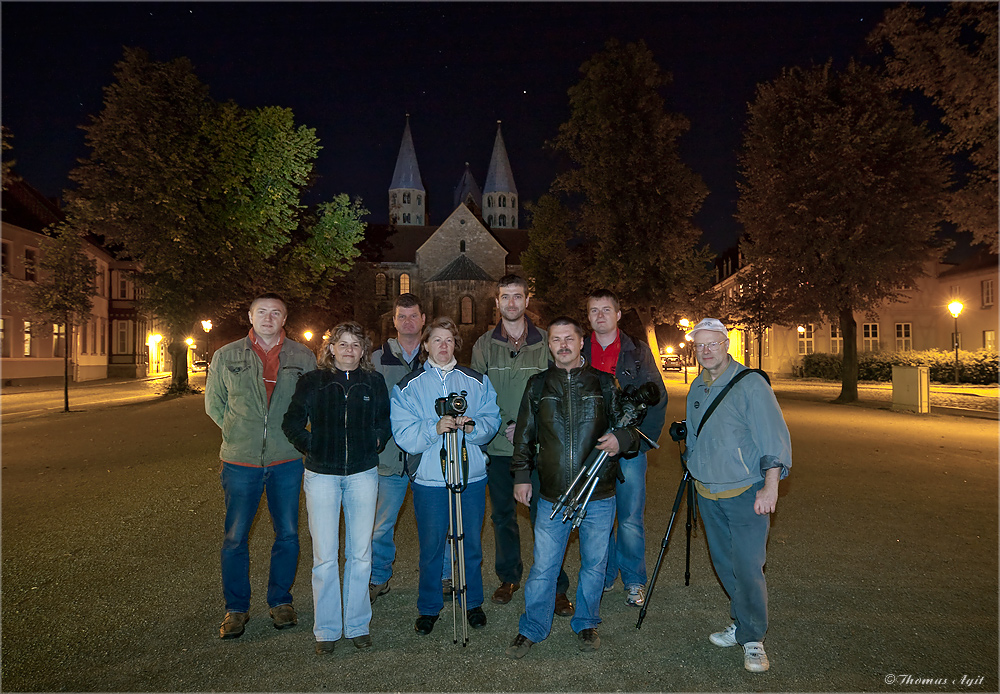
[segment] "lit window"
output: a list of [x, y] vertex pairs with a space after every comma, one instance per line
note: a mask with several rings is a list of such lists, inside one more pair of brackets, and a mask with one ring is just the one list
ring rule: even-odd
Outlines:
[[880, 349], [879, 336], [879, 325], [876, 323], [865, 323], [862, 327], [862, 347], [863, 351], [877, 351]]
[[839, 354], [843, 352], [843, 337], [839, 325], [831, 325], [831, 354]]
[[895, 323], [896, 343], [896, 351], [908, 351], [912, 350], [912, 338], [911, 334], [912, 330], [912, 323]]
[[470, 324], [474, 322], [473, 309], [473, 302], [471, 297], [466, 296], [461, 299], [461, 324]]
[[399, 290], [400, 294], [405, 294], [410, 292], [410, 277], [407, 273], [402, 273], [399, 278]]
[[29, 357], [33, 356], [32, 329], [32, 323], [29, 321], [24, 321], [23, 324], [24, 327], [23, 332], [23, 357]]
[[810, 323], [804, 326], [805, 330], [798, 333], [798, 353], [801, 355], [810, 354], [814, 353], [814, 325]]
[[996, 334], [994, 330], [987, 330], [983, 332], [983, 345], [986, 350], [996, 351], [997, 347], [996, 338]]
[[53, 344], [52, 357], [65, 357], [65, 348], [66, 332], [64, 324], [55, 324], [53, 327]]
[[387, 291], [387, 287], [386, 276], [384, 273], [378, 273], [375, 278], [375, 292], [377, 296], [386, 296]]

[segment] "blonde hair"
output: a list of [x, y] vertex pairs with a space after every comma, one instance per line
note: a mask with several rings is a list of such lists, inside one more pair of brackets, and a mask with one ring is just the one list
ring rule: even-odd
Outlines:
[[420, 346], [420, 361], [425, 362], [429, 355], [424, 344], [429, 340], [434, 329], [446, 329], [453, 335], [456, 353], [461, 349], [463, 342], [457, 326], [455, 322], [449, 317], [445, 316], [436, 318], [430, 323], [426, 325], [421, 335]]
[[320, 369], [331, 370], [336, 369], [334, 357], [329, 348], [333, 344], [337, 343], [344, 334], [350, 334], [357, 338], [362, 346], [362, 355], [360, 361], [360, 368], [364, 371], [373, 371], [374, 367], [371, 361], [372, 342], [365, 332], [363, 327], [359, 323], [352, 321], [347, 321], [339, 324], [327, 332], [317, 358], [317, 364]]

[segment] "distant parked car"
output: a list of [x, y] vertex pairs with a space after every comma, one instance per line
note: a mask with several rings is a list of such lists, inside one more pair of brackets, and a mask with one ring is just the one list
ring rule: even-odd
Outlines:
[[195, 360], [192, 364], [192, 371], [207, 371], [209, 366], [209, 362], [205, 360]]
[[681, 371], [683, 367], [682, 359], [677, 354], [668, 354], [662, 356], [661, 360], [662, 362], [662, 368], [664, 371], [668, 371], [672, 370]]

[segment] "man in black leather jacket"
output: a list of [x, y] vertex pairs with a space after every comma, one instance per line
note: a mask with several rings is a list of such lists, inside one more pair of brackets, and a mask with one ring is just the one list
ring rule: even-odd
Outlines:
[[581, 563], [576, 596], [576, 610], [570, 624], [579, 637], [580, 651], [595, 651], [601, 644], [596, 628], [600, 621], [599, 611], [608, 554], [607, 539], [615, 516], [615, 481], [618, 455], [637, 450], [638, 436], [628, 429], [612, 430], [617, 387], [612, 376], [590, 367], [581, 357], [584, 335], [581, 326], [569, 317], [559, 317], [548, 327], [548, 344], [555, 363], [529, 380], [520, 406], [514, 437], [514, 452], [511, 468], [515, 480], [514, 495], [518, 502], [529, 505], [532, 492], [531, 471], [537, 468], [540, 482], [534, 546], [534, 562], [525, 586], [525, 611], [519, 619], [519, 632], [505, 653], [512, 658], [522, 658], [533, 644], [546, 638], [552, 627], [557, 578], [569, 538], [572, 523], [562, 521], [561, 513], [549, 519], [554, 506], [596, 449], [610, 454], [579, 529]]

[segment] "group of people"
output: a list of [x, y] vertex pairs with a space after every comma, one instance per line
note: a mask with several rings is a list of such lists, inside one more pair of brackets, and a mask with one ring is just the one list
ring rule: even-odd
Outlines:
[[[226, 510], [221, 562], [226, 612], [219, 637], [238, 638], [249, 620], [250, 595], [248, 533], [263, 494], [275, 529], [267, 594], [273, 625], [280, 630], [298, 623], [291, 594], [298, 557], [299, 488], [304, 489], [312, 547], [315, 652], [329, 654], [344, 636], [358, 648], [370, 648], [372, 604], [389, 591], [395, 557], [394, 531], [407, 490], [411, 490], [419, 544], [416, 634], [430, 635], [449, 594], [463, 590], [468, 627], [485, 627], [481, 534], [488, 492], [495, 538], [496, 605], [509, 604], [524, 578], [516, 504], [527, 505], [534, 536], [533, 562], [524, 585], [524, 611], [506, 655], [517, 660], [550, 634], [555, 616], [568, 617], [582, 652], [599, 649], [600, 602], [620, 575], [627, 605], [643, 606], [646, 592], [644, 508], [648, 442], [658, 440], [665, 420], [666, 390], [648, 344], [619, 330], [620, 304], [614, 293], [601, 289], [586, 297], [590, 332], [569, 316], [558, 317], [542, 330], [526, 315], [529, 299], [526, 280], [511, 274], [498, 280], [496, 302], [501, 320], [474, 343], [470, 368], [455, 361], [463, 341], [453, 320], [441, 316], [428, 322], [416, 295], [399, 295], [392, 310], [396, 334], [375, 350], [361, 325], [349, 321], [336, 326], [326, 335], [318, 354], [284, 336], [287, 307], [278, 295], [265, 294], [251, 303], [249, 335], [215, 352], [206, 381], [206, 411], [222, 429], [221, 478]], [[778, 481], [791, 467], [789, 437], [772, 392], [760, 377], [737, 397], [729, 396], [705, 432], [688, 436], [687, 464], [696, 482], [712, 559], [731, 601], [733, 625], [709, 637], [717, 646], [744, 645], [746, 669], [762, 671], [769, 665], [761, 643], [768, 624], [763, 566], [769, 514], [775, 509]], [[736, 371], [746, 369], [725, 352], [725, 326], [708, 318], [690, 332], [704, 371], [692, 384], [687, 420], [693, 428]], [[580, 569], [573, 601], [563, 563], [572, 527], [552, 511], [582, 468], [600, 451], [607, 455], [579, 526]], [[620, 424], [615, 408], [622, 388], [653, 383], [660, 396], [637, 425]], [[442, 438], [453, 432], [462, 441], [460, 504], [447, 477]], [[461, 393], [464, 412], [441, 411], [437, 401]], [[463, 542], [449, 544], [449, 521], [460, 515]], [[462, 553], [462, 576], [452, 576], [455, 549]], [[341, 513], [344, 519], [344, 569], [339, 562]]]

